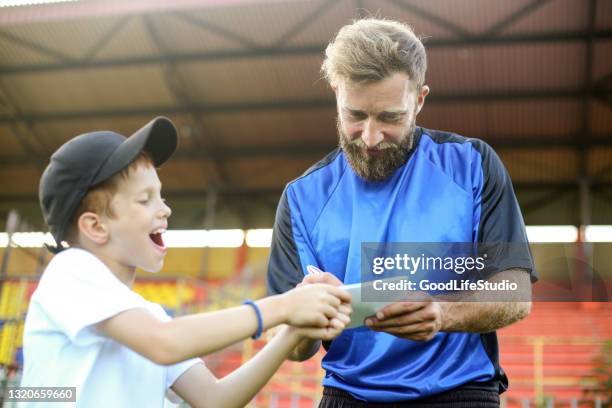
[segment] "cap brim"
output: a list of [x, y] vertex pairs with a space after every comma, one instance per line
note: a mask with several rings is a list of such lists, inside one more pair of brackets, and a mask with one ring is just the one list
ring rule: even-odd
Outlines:
[[178, 142], [178, 134], [175, 126], [168, 118], [162, 117], [157, 117], [138, 130], [119, 145], [99, 171], [92, 184], [95, 185], [106, 180], [127, 167], [132, 163], [141, 152], [145, 151], [150, 154], [153, 161], [154, 166], [158, 167], [170, 158], [176, 149]]

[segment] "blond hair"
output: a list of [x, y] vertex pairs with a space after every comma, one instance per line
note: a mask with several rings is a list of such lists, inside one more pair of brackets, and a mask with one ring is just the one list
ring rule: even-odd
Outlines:
[[105, 181], [89, 190], [85, 196], [81, 201], [73, 216], [66, 235], [66, 240], [69, 244], [73, 244], [77, 240], [78, 232], [78, 220], [81, 215], [86, 212], [91, 212], [111, 218], [117, 217], [111, 204], [113, 198], [118, 191], [120, 182], [127, 179], [131, 172], [135, 171], [138, 167], [154, 166], [152, 158], [146, 151], [142, 151], [133, 162], [121, 171]]
[[405, 72], [418, 88], [424, 85], [427, 64], [425, 48], [410, 26], [396, 21], [372, 18], [359, 19], [341, 28], [335, 38], [327, 47], [325, 52], [326, 56], [321, 68], [323, 75], [332, 86], [336, 86], [340, 80], [349, 80], [356, 83], [369, 83], [378, 81], [388, 77], [396, 72]]

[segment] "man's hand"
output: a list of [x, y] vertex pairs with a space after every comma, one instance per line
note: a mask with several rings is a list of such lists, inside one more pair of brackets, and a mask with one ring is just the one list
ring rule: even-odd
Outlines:
[[297, 285], [298, 287], [306, 284], [321, 283], [329, 284], [335, 286], [339, 286], [343, 285], [343, 282], [339, 280], [336, 276], [328, 272], [314, 272], [316, 273], [311, 273], [307, 275], [303, 278], [302, 282]]
[[428, 299], [428, 300], [417, 302], [397, 302], [386, 306], [377, 312], [376, 316], [366, 319], [366, 324], [371, 330], [385, 332], [401, 338], [417, 341], [426, 341], [430, 340], [442, 329], [444, 320], [444, 309], [440, 303]]
[[383, 331], [402, 338], [420, 341], [430, 340], [438, 331], [453, 332], [484, 333], [500, 329], [525, 318], [529, 313], [531, 306], [531, 285], [529, 273], [521, 269], [511, 269], [499, 272], [489, 279], [489, 282], [501, 282], [505, 280], [516, 283], [518, 287], [517, 291], [502, 292], [482, 291], [467, 293], [457, 297], [447, 297], [434, 302], [427, 294], [423, 301], [401, 302], [391, 304], [381, 309], [375, 317], [367, 318], [366, 323], [372, 330]]

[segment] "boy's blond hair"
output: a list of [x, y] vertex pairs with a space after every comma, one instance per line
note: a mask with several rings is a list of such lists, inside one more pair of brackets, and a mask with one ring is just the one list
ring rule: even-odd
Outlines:
[[325, 52], [326, 56], [321, 68], [323, 75], [332, 86], [336, 86], [340, 80], [349, 80], [355, 83], [369, 83], [378, 81], [388, 77], [396, 72], [405, 72], [418, 88], [424, 86], [427, 64], [425, 48], [410, 26], [396, 21], [371, 18], [357, 20], [341, 28], [334, 40], [328, 45]]
[[143, 151], [137, 157], [129, 166], [102, 183], [89, 190], [78, 206], [76, 211], [69, 226], [66, 238], [66, 242], [72, 245], [78, 240], [78, 220], [80, 216], [86, 212], [92, 212], [99, 215], [104, 215], [113, 219], [116, 215], [113, 210], [111, 203], [114, 196], [118, 191], [120, 183], [128, 178], [131, 172], [142, 166], [154, 166], [153, 161], [150, 155]]

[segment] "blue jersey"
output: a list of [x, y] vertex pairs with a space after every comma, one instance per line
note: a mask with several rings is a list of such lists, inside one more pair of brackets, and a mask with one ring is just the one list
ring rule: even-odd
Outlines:
[[[448, 133], [417, 128], [412, 149], [406, 162], [384, 182], [369, 182], [362, 179], [352, 170], [341, 150], [337, 149], [307, 171], [304, 175], [288, 184], [283, 194], [277, 211], [268, 272], [268, 289], [271, 294], [282, 293], [292, 288], [303, 279], [308, 263], [332, 273], [345, 283], [361, 282], [361, 243], [366, 242], [490, 242], [527, 243], [525, 227], [509, 176], [495, 152], [484, 142]], [[499, 365], [496, 332], [481, 334], [438, 332], [431, 341], [419, 342], [403, 339], [363, 327], [345, 331], [330, 344], [322, 365], [326, 372], [323, 385], [346, 390], [358, 399], [373, 402], [396, 402], [425, 397], [460, 387], [504, 391], [508, 380]], [[535, 281], [536, 275], [528, 246], [524, 244], [525, 252], [494, 260], [497, 270], [520, 268], [529, 272]]]

